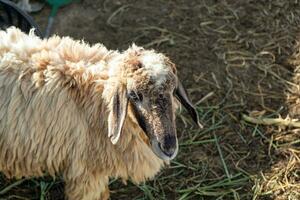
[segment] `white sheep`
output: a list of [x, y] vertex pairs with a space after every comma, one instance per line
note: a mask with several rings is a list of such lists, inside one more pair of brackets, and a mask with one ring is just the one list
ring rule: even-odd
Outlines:
[[0, 31], [0, 170], [8, 177], [35, 177], [47, 174], [54, 176], [59, 174], [63, 176], [65, 183], [65, 192], [68, 199], [79, 200], [109, 199], [108, 183], [109, 177], [119, 177], [125, 180], [129, 178], [136, 183], [142, 182], [152, 177], [160, 170], [163, 165], [176, 156], [178, 148], [175, 124], [175, 110], [178, 104], [174, 97], [173, 92], [190, 113], [195, 121], [198, 122], [197, 114], [178, 79], [175, 66], [167, 57], [152, 50], [145, 50], [134, 45], [124, 52], [110, 51], [100, 44], [89, 46], [83, 42], [75, 41], [68, 37], [61, 38], [56, 36], [43, 40], [31, 33], [27, 35], [13, 27], [5, 31]]

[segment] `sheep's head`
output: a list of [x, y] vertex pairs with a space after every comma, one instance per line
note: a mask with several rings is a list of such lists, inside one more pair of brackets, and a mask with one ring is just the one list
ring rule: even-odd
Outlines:
[[178, 107], [178, 99], [189, 112], [195, 122], [200, 125], [197, 114], [176, 74], [176, 70], [175, 66], [168, 58], [161, 54], [134, 46], [122, 54], [122, 58], [114, 63], [110, 69], [110, 77], [113, 81], [110, 83], [112, 94], [112, 98], [110, 103], [109, 126], [109, 136], [113, 144], [117, 143], [121, 133], [123, 124], [127, 114], [136, 123], [137, 123], [144, 132], [149, 140], [151, 148], [158, 157], [164, 160], [168, 160], [172, 159], [176, 156], [178, 149], [178, 142], [176, 134], [175, 117], [175, 112]]

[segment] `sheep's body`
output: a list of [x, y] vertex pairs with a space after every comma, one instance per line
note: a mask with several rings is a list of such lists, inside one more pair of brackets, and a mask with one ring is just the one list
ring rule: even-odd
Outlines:
[[66, 184], [66, 194], [69, 199], [108, 199], [108, 177], [130, 178], [137, 183], [153, 177], [165, 163], [156, 156], [144, 140], [144, 135], [138, 125], [129, 119], [126, 119], [121, 138], [118, 145], [113, 145], [107, 136], [107, 122], [108, 114], [107, 105], [102, 101], [103, 83], [108, 77], [109, 69], [107, 63], [119, 56], [119, 52], [111, 52], [101, 45], [91, 46], [66, 38], [53, 37], [48, 40], [42, 40], [32, 35], [25, 35], [15, 28], [11, 28], [6, 32], [0, 31], [0, 170], [9, 177], [22, 177], [41, 176], [46, 173], [51, 175], [62, 174]]

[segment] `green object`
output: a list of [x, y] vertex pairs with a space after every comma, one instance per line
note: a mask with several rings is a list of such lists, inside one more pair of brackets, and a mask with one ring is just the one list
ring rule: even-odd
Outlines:
[[52, 7], [50, 15], [48, 19], [48, 22], [47, 27], [45, 33], [45, 37], [49, 37], [50, 35], [51, 29], [54, 22], [54, 19], [56, 15], [59, 8], [72, 2], [74, 0], [46, 0], [47, 3]]
[[46, 0], [47, 2], [52, 8], [50, 15], [50, 17], [55, 17], [56, 13], [57, 15], [57, 9], [58, 11], [59, 7], [66, 5], [72, 2], [74, 0]]

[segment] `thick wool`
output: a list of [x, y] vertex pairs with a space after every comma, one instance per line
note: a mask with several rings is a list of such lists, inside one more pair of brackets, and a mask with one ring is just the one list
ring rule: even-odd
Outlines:
[[[125, 180], [130, 179], [137, 183], [142, 182], [154, 176], [165, 163], [151, 151], [148, 139], [135, 120], [129, 108], [123, 131], [117, 144], [113, 146], [108, 135], [108, 118], [113, 87], [116, 79], [120, 82], [124, 81], [124, 75], [131, 76], [133, 82], [128, 84], [137, 84], [139, 88], [151, 83], [147, 71], [139, 71], [133, 68], [114, 68], [114, 63], [119, 63], [123, 58], [125, 64], [134, 64], [135, 60], [130, 58], [130, 50], [126, 55], [129, 59], [124, 59], [125, 54], [108, 50], [101, 44], [90, 46], [83, 42], [75, 41], [67, 37], [62, 38], [55, 36], [43, 41], [32, 34], [27, 35], [15, 28], [10, 28], [5, 32], [0, 30], [0, 169], [6, 176], [19, 178], [26, 177], [41, 176], [47, 174], [54, 176], [60, 174], [64, 177], [67, 198], [74, 200], [108, 199], [109, 195], [108, 184], [108, 177], [119, 177]], [[159, 72], [150, 70], [151, 73], [158, 73], [159, 82], [176, 81], [168, 77], [168, 71], [162, 67]], [[145, 57], [146, 68], [151, 59]], [[175, 66], [169, 70], [175, 72]], [[111, 86], [105, 89], [105, 84]]]

